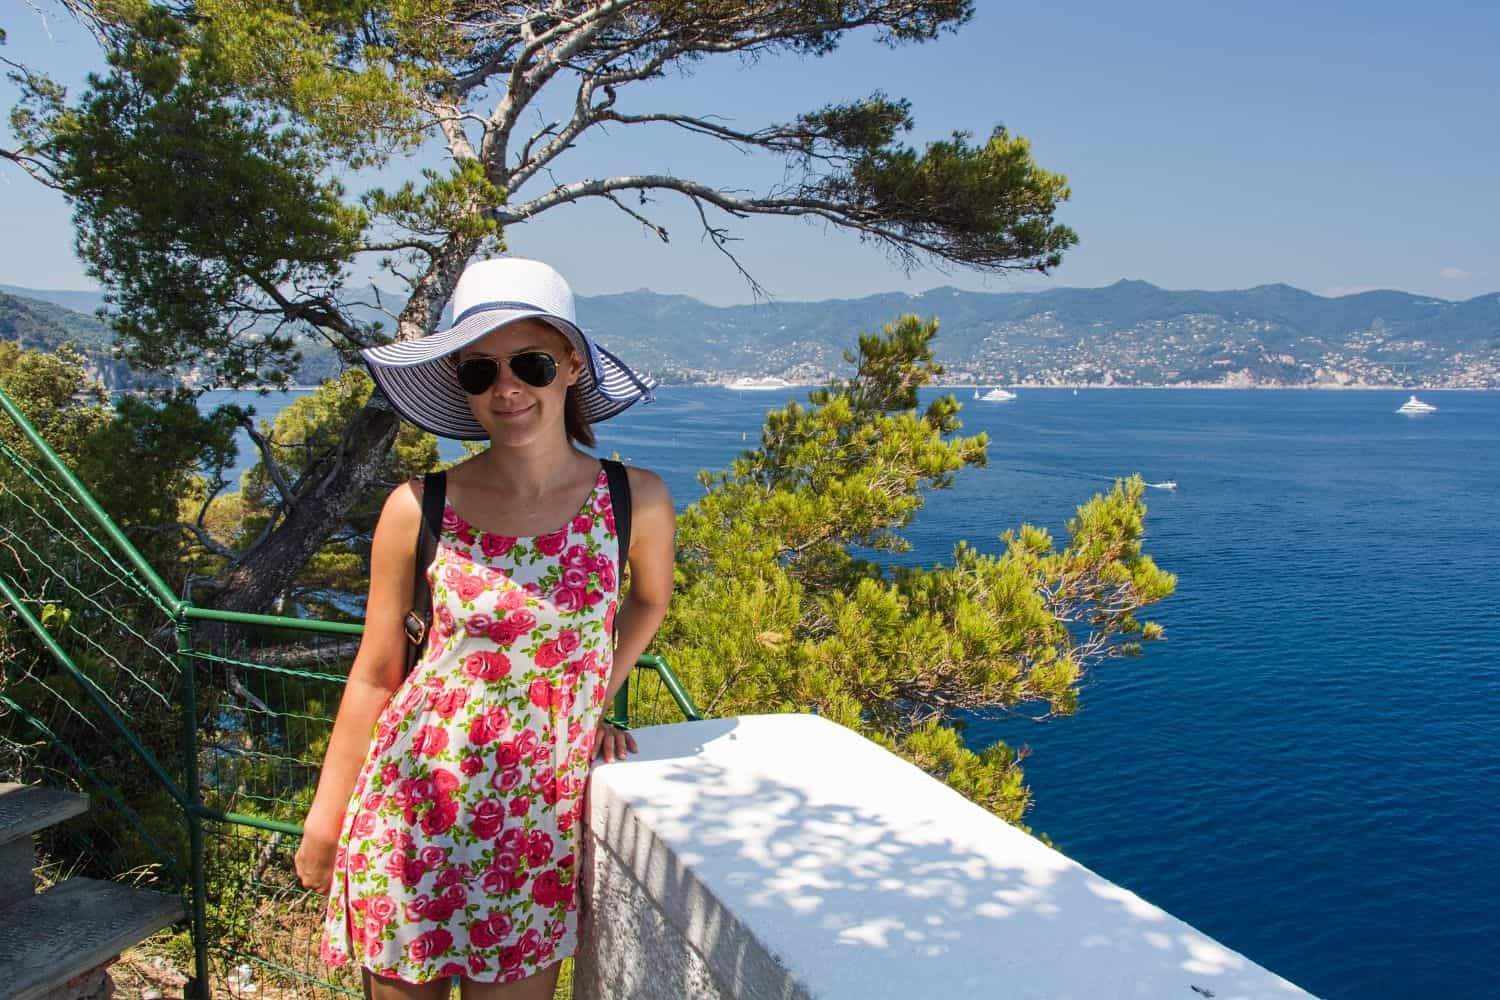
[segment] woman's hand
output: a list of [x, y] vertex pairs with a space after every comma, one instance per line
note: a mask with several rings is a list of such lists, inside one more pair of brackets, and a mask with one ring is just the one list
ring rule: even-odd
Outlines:
[[628, 731], [620, 729], [606, 722], [601, 722], [596, 732], [595, 747], [596, 755], [606, 762], [613, 762], [618, 759], [622, 760], [630, 753], [635, 753], [638, 749], [635, 739]]
[[327, 895], [331, 887], [334, 863], [337, 851], [337, 838], [330, 839], [308, 834], [303, 837], [294, 858], [296, 871], [303, 886], [322, 895]]

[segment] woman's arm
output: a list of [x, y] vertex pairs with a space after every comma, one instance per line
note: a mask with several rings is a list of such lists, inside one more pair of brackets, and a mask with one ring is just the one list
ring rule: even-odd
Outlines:
[[415, 548], [422, 507], [410, 483], [401, 485], [386, 500], [372, 539], [371, 576], [364, 633], [341, 698], [314, 799], [304, 823], [304, 837], [295, 859], [302, 885], [325, 893], [329, 887], [337, 843], [351, 791], [369, 749], [372, 730], [381, 711], [404, 679], [407, 642], [401, 622], [411, 602], [415, 567]]
[[[616, 616], [616, 644], [611, 675], [606, 688], [606, 706], [618, 692], [665, 617], [672, 593], [674, 560], [675, 510], [667, 487], [658, 475], [645, 469], [629, 468], [627, 472], [631, 488], [632, 508], [631, 544], [628, 559], [631, 583], [629, 591]], [[605, 726], [601, 731], [599, 753], [608, 762], [636, 750], [635, 740], [627, 733]]]

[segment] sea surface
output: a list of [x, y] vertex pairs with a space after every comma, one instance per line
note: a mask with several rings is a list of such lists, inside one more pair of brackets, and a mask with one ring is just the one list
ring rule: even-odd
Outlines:
[[[1414, 418], [1393, 413], [1406, 394], [1379, 391], [1079, 390], [1023, 390], [1013, 403], [964, 402], [964, 432], [988, 432], [989, 467], [962, 473], [954, 489], [933, 495], [909, 534], [915, 564], [946, 560], [958, 538], [997, 551], [1000, 531], [1027, 521], [1061, 532], [1074, 507], [1129, 472], [1178, 488], [1148, 490], [1147, 551], [1178, 578], [1177, 593], [1145, 616], [1164, 625], [1167, 637], [1139, 658], [1110, 661], [1092, 676], [1077, 716], [1040, 724], [1018, 719], [974, 722], [966, 737], [975, 747], [998, 738], [1031, 748], [1025, 767], [1036, 801], [1027, 821], [1069, 855], [1321, 997], [1490, 998], [1500, 992], [1500, 393], [1424, 392], [1439, 412]], [[680, 506], [700, 495], [695, 472], [720, 467], [755, 440], [765, 411], [802, 393], [668, 387], [658, 399], [599, 427], [601, 448], [663, 473]], [[286, 396], [256, 403], [268, 417]]]

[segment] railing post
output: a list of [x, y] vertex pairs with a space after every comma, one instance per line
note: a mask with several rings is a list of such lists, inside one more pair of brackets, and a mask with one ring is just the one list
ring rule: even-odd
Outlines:
[[628, 727], [630, 722], [629, 713], [629, 698], [630, 678], [628, 674], [614, 698], [613, 713], [613, 721], [624, 727]]
[[176, 624], [178, 663], [183, 689], [185, 783], [187, 796], [185, 811], [190, 843], [190, 878], [192, 937], [195, 968], [194, 981], [184, 993], [195, 1000], [210, 1000], [211, 996], [206, 919], [206, 884], [201, 790], [198, 768], [198, 745], [195, 668], [192, 656], [192, 622], [186, 615], [179, 612]]

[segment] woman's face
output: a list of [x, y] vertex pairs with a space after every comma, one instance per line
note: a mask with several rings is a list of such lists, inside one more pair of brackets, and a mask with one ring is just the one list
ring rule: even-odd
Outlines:
[[[460, 351], [460, 361], [477, 357], [495, 358], [501, 362], [495, 380], [486, 391], [467, 397], [474, 416], [497, 445], [517, 446], [543, 440], [553, 433], [565, 441], [564, 412], [567, 388], [577, 382], [582, 366], [566, 337], [551, 325], [540, 320], [528, 319], [509, 324], [493, 331]], [[530, 351], [543, 351], [556, 361], [557, 375], [549, 385], [539, 387], [531, 385], [516, 376], [508, 361], [515, 355]]]

